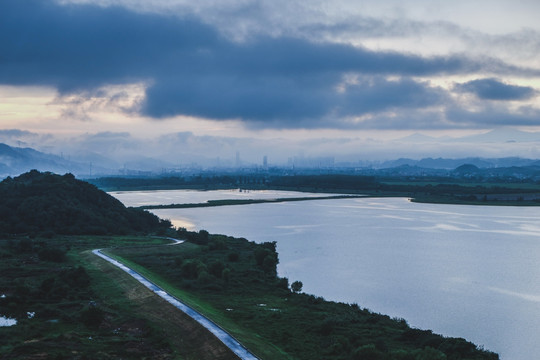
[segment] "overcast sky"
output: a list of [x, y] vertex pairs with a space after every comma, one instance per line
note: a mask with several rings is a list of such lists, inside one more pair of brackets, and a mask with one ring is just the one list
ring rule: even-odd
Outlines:
[[[349, 160], [363, 160], [407, 157], [508, 156], [540, 157], [540, 139], [524, 142], [514, 139], [486, 142], [468, 137], [460, 147], [444, 139], [511, 129], [540, 132], [540, 2], [533, 0], [478, 1], [389, 0], [373, 1], [219, 0], [0, 0], [0, 142], [58, 153], [73, 154], [90, 151], [122, 161], [141, 153], [182, 164], [202, 158], [233, 158], [238, 150], [244, 160], [259, 162], [264, 154], [277, 163], [289, 157], [330, 155]], [[421, 142], [400, 139], [415, 133], [430, 135]]]

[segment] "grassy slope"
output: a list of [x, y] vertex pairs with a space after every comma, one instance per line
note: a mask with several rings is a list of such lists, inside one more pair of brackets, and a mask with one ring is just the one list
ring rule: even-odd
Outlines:
[[97, 272], [95, 275], [103, 298], [109, 303], [124, 303], [129, 302], [129, 306], [133, 311], [149, 321], [164, 334], [174, 334], [174, 336], [164, 335], [174, 350], [177, 356], [183, 359], [209, 359], [236, 359], [233, 353], [228, 349], [217, 339], [193, 320], [153, 293], [125, 272], [87, 251], [82, 256], [85, 262], [89, 267]]
[[[247, 328], [237, 321], [229, 316], [223, 308], [218, 308], [212, 303], [207, 301], [203, 295], [181, 289], [169, 279], [165, 276], [159, 275], [163, 272], [155, 272], [125, 257], [117, 255], [118, 253], [125, 254], [129, 257], [135, 254], [161, 257], [161, 255], [168, 256], [175, 254], [178, 249], [183, 253], [200, 253], [200, 247], [196, 245], [187, 243], [171, 247], [163, 248], [125, 249], [117, 249], [105, 252], [139, 273], [191, 307], [221, 326], [236, 338], [240, 339], [241, 343], [252, 351], [258, 356], [263, 359], [294, 359], [292, 357], [270, 341], [261, 337], [258, 332], [251, 328]], [[241, 298], [229, 299], [225, 302], [238, 304], [242, 300]]]
[[[0, 314], [15, 317], [20, 321], [14, 327], [0, 327], [0, 359], [79, 359], [90, 358], [113, 359], [235, 359], [234, 355], [218, 340], [187, 317], [153, 294], [125, 273], [90, 253], [88, 249], [109, 246], [127, 246], [137, 244], [161, 244], [164, 240], [142, 237], [58, 237], [51, 239], [0, 239], [0, 293], [7, 296], [0, 299]], [[59, 262], [40, 259], [39, 253], [43, 247], [59, 249], [68, 255]], [[79, 266], [85, 269], [89, 282], [64, 283], [64, 274], [74, 274]], [[94, 323], [85, 316], [90, 308], [99, 309], [98, 321]], [[35, 318], [27, 319], [26, 311], [35, 311]]]

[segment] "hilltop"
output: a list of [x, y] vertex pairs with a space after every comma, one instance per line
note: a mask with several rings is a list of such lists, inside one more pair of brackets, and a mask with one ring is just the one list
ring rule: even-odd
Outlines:
[[161, 220], [151, 213], [139, 209], [127, 208], [118, 200], [93, 185], [75, 178], [72, 174], [58, 175], [52, 173], [33, 170], [14, 178], [9, 177], [0, 182], [0, 234], [38, 234], [51, 236], [55, 234], [71, 235], [76, 234], [93, 234], [97, 235], [112, 234], [127, 234], [160, 232], [170, 227], [170, 222]]

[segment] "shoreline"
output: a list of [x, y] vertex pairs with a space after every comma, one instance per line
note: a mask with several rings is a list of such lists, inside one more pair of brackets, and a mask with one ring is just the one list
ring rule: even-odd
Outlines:
[[293, 202], [315, 200], [326, 200], [349, 199], [369, 197], [371, 196], [357, 195], [337, 195], [335, 196], [303, 197], [289, 198], [263, 199], [235, 199], [213, 200], [209, 200], [203, 203], [171, 204], [161, 205], [145, 205], [137, 207], [138, 208], [147, 210], [162, 209], [189, 208], [208, 207], [242, 205], [270, 203]]

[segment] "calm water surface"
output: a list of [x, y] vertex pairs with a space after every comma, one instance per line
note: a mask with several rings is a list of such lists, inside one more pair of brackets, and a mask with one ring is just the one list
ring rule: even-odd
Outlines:
[[540, 208], [522, 207], [498, 207], [416, 204], [403, 199], [370, 199], [366, 198], [204, 208], [161, 210], [154, 211], [158, 216], [170, 219], [177, 226], [247, 238], [256, 242], [277, 241], [280, 263], [278, 268], [280, 275], [304, 282], [303, 291], [332, 300], [358, 304], [374, 311], [406, 319], [411, 326], [434, 330], [445, 335], [463, 337], [500, 354], [503, 360], [530, 360], [540, 353], [540, 214]]
[[217, 190], [205, 191], [183, 190], [167, 190], [145, 191], [127, 191], [109, 192], [128, 206], [159, 205], [186, 203], [203, 203], [209, 200], [248, 199], [268, 199], [298, 197], [312, 197], [328, 195], [330, 196], [336, 194], [325, 194], [303, 193], [287, 191], [246, 190], [234, 189], [228, 190]]

